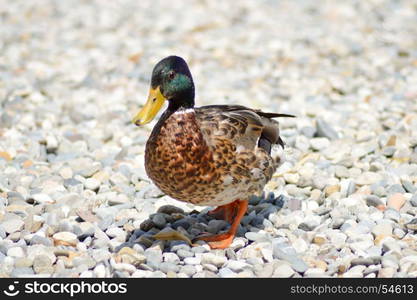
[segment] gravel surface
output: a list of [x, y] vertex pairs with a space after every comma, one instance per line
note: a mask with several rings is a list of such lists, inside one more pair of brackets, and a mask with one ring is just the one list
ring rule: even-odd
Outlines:
[[[417, 4], [413, 1], [315, 1], [170, 1], [80, 1], [0, 1], [0, 239], [0, 277], [377, 277], [417, 277]], [[221, 103], [240, 104], [266, 110], [295, 114], [298, 118], [281, 120], [282, 134], [286, 144], [284, 162], [265, 189], [263, 197], [253, 197], [232, 246], [224, 250], [212, 250], [203, 242], [193, 246], [182, 240], [166, 241], [155, 239], [154, 235], [174, 229], [191, 239], [203, 231], [216, 232], [228, 229], [229, 224], [205, 215], [211, 207], [200, 207], [176, 201], [162, 194], [146, 177], [143, 160], [144, 146], [154, 122], [142, 128], [135, 127], [130, 120], [146, 98], [153, 64], [171, 53], [182, 56], [188, 61], [195, 80], [198, 105]]]

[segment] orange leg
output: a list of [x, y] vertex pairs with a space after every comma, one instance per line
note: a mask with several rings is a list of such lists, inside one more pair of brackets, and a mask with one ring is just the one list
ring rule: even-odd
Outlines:
[[228, 232], [211, 236], [202, 237], [196, 238], [199, 240], [203, 240], [207, 242], [212, 249], [223, 249], [229, 247], [232, 242], [234, 237], [236, 233], [241, 220], [245, 214], [247, 210], [248, 206], [248, 200], [237, 200], [233, 202], [234, 206], [237, 210], [235, 217]]
[[214, 217], [218, 219], [223, 219], [229, 222], [230, 223], [232, 223], [237, 211], [238, 205], [238, 201], [234, 201], [234, 202], [224, 205], [220, 206], [215, 209], [208, 212], [209, 215]]

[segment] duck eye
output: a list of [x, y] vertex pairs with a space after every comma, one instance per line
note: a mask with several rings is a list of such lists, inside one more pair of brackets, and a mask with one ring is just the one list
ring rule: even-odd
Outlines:
[[171, 81], [175, 76], [176, 75], [174, 71], [169, 71], [168, 76], [168, 77]]

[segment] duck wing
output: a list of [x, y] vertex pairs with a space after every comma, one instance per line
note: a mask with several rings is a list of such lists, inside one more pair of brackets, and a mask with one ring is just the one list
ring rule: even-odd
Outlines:
[[270, 154], [272, 145], [278, 144], [284, 147], [284, 143], [279, 134], [279, 123], [273, 118], [284, 117], [295, 117], [292, 115], [286, 114], [265, 112], [239, 105], [211, 105], [195, 108], [196, 116], [203, 135], [208, 145], [214, 145], [217, 137], [227, 139], [235, 144], [238, 150], [243, 147], [246, 150], [255, 150], [256, 147], [263, 148], [266, 152]]

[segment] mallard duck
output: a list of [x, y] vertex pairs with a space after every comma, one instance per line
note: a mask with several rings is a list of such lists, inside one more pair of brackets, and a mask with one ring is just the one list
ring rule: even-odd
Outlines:
[[252, 195], [261, 193], [265, 184], [270, 180], [281, 159], [271, 157], [271, 147], [275, 144], [285, 146], [279, 134], [278, 122], [272, 119], [276, 117], [293, 117], [286, 114], [268, 113], [238, 105], [214, 105], [194, 107], [195, 90], [192, 76], [186, 62], [179, 56], [170, 56], [161, 60], [153, 69], [150, 90], [147, 102], [133, 119], [133, 123], [139, 126], [149, 123], [155, 117], [167, 100], [168, 106], [154, 127], [146, 144], [145, 157], [145, 168], [149, 177], [159, 189], [172, 198], [197, 205], [219, 206], [209, 213], [222, 217], [232, 224], [226, 233], [209, 236], [203, 236], [196, 238], [205, 241], [213, 248], [227, 248], [233, 240], [241, 220], [248, 208], [248, 199]]

